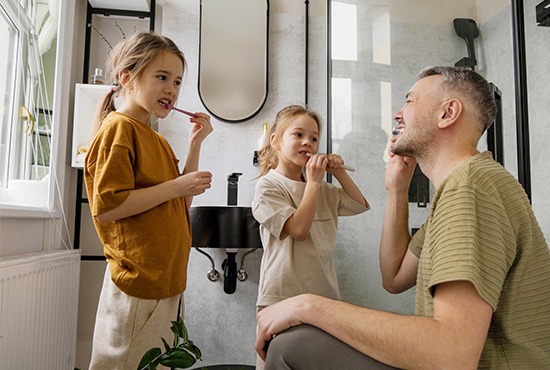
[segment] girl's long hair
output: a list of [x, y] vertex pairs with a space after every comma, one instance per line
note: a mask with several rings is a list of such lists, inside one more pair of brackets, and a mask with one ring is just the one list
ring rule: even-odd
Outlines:
[[137, 32], [129, 38], [117, 44], [111, 52], [108, 64], [110, 67], [110, 74], [107, 83], [114, 86], [107, 94], [100, 105], [94, 119], [92, 134], [92, 140], [99, 130], [104, 119], [111, 112], [116, 110], [115, 103], [115, 99], [118, 94], [123, 88], [119, 80], [120, 72], [132, 72], [130, 84], [139, 78], [145, 70], [156, 57], [166, 52], [174, 54], [182, 61], [183, 67], [182, 74], [186, 68], [186, 61], [183, 54], [172, 40], [166, 37], [150, 32]]
[[271, 145], [271, 136], [274, 135], [278, 138], [281, 138], [292, 121], [299, 116], [306, 115], [313, 119], [317, 124], [320, 133], [321, 130], [321, 120], [319, 115], [315, 112], [301, 105], [291, 105], [282, 109], [277, 113], [275, 121], [270, 130], [265, 144], [259, 152], [259, 156], [260, 172], [259, 177], [261, 177], [268, 173], [271, 169], [275, 169], [278, 164], [278, 158], [277, 153]]

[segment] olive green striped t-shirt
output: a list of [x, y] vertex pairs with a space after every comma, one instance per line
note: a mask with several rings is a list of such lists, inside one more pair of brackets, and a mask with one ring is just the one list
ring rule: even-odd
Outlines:
[[435, 194], [430, 214], [427, 221], [411, 240], [409, 247], [420, 259], [417, 279], [416, 302], [416, 313], [420, 316], [433, 317], [433, 291], [437, 284], [450, 281], [469, 281], [474, 285], [481, 297], [491, 305], [494, 311], [487, 339], [479, 364], [479, 368], [501, 369], [550, 369], [550, 254], [547, 243], [535, 218], [529, 201], [523, 189], [516, 179], [494, 160], [489, 152], [484, 152], [469, 159], [447, 177]]

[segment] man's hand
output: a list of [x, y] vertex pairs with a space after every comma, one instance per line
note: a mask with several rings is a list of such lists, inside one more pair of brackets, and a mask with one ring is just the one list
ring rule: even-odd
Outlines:
[[281, 332], [291, 327], [306, 323], [300, 316], [303, 311], [312, 304], [308, 301], [315, 298], [311, 295], [301, 295], [290, 298], [263, 309], [257, 314], [258, 330], [255, 346], [256, 351], [261, 358], [265, 360], [268, 345], [272, 338]]

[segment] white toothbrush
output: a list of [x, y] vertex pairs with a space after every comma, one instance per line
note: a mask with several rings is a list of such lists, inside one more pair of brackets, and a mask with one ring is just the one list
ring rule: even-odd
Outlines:
[[[354, 172], [355, 170], [356, 169], [350, 166], [344, 165], [340, 165], [340, 169], [341, 168], [348, 171]], [[305, 154], [310, 157], [313, 155], [310, 153]]]

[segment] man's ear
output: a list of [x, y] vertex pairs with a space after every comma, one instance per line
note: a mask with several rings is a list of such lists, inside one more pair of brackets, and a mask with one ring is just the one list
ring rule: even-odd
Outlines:
[[445, 128], [449, 127], [455, 123], [458, 119], [462, 112], [462, 105], [460, 101], [456, 99], [450, 99], [444, 103], [443, 102], [442, 109], [442, 113], [438, 125], [441, 128]]

